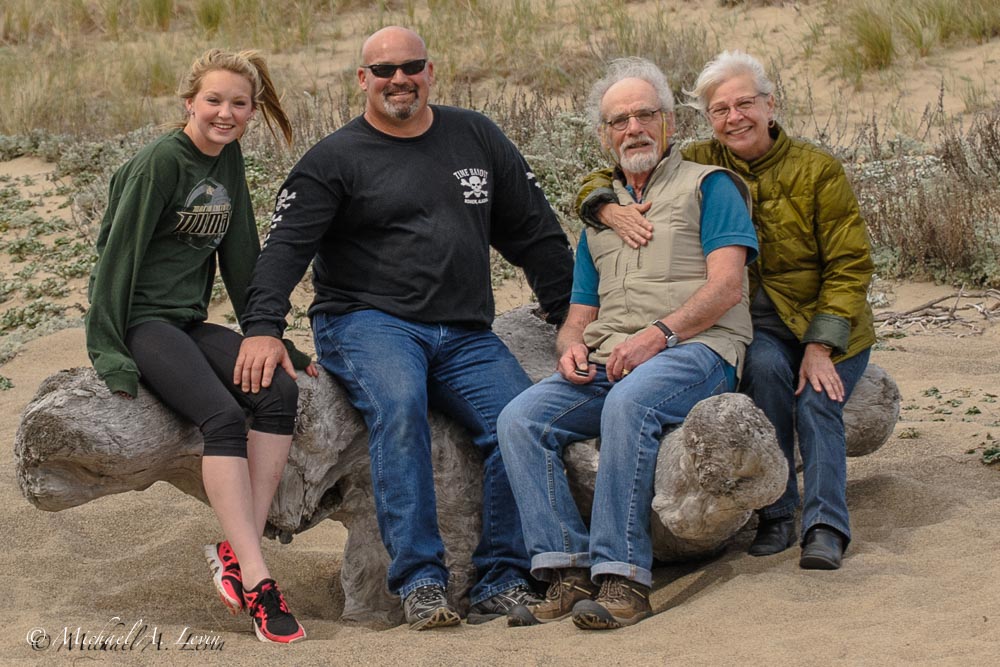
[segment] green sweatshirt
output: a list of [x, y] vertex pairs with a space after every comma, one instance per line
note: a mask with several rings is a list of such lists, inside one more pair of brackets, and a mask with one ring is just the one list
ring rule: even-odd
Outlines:
[[206, 320], [217, 263], [237, 317], [241, 315], [246, 303], [246, 291], [260, 247], [238, 142], [227, 144], [217, 158], [201, 153], [180, 129], [166, 134], [142, 149], [112, 176], [108, 203], [97, 241], [98, 258], [89, 281], [90, 308], [85, 319], [88, 354], [97, 372], [111, 390], [136, 395], [140, 373], [124, 342], [127, 329], [145, 321], [160, 320], [181, 324]]

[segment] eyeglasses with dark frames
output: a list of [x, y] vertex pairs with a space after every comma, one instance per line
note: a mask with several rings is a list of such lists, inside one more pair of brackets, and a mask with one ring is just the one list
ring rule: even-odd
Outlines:
[[427, 59], [410, 60], [400, 64], [392, 64], [382, 63], [367, 65], [362, 65], [361, 68], [369, 70], [376, 78], [391, 79], [395, 74], [398, 68], [407, 76], [413, 76], [425, 70]]
[[764, 93], [758, 93], [755, 95], [739, 99], [732, 106], [726, 105], [719, 105], [708, 109], [707, 113], [712, 119], [719, 120], [728, 117], [734, 107], [742, 116], [749, 112], [756, 102], [757, 98], [768, 95]]
[[657, 109], [651, 110], [643, 109], [631, 114], [617, 116], [603, 122], [616, 131], [622, 131], [626, 129], [631, 118], [635, 118], [641, 125], [649, 124], [662, 109]]

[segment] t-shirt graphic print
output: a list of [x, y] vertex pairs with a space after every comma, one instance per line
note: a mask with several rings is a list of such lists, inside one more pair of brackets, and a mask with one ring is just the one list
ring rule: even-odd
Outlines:
[[187, 197], [183, 208], [178, 211], [178, 222], [172, 233], [182, 242], [196, 249], [217, 248], [229, 227], [232, 210], [232, 202], [229, 194], [223, 185], [211, 178], [206, 178], [196, 184]]

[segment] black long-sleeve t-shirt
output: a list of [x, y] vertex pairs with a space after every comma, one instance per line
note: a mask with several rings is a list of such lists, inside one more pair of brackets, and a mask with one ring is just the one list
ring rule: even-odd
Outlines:
[[494, 318], [489, 249], [493, 245], [510, 263], [523, 268], [530, 285], [551, 322], [561, 322], [567, 310], [572, 281], [572, 256], [567, 239], [526, 161], [493, 122], [477, 112], [434, 105], [434, 120], [428, 131], [418, 137], [400, 138], [381, 133], [359, 116], [312, 147], [294, 167], [280, 190], [269, 231], [251, 283], [243, 326], [248, 335], [281, 335], [290, 305], [288, 296], [312, 259], [315, 298], [309, 311], [339, 314], [372, 308], [412, 321], [487, 328]]

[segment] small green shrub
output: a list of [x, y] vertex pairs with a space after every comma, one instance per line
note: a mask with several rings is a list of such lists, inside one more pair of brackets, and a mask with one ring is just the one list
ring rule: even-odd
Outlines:
[[44, 297], [56, 298], [68, 295], [68, 288], [65, 281], [57, 278], [50, 277], [37, 284], [29, 283], [22, 286], [21, 292], [26, 298], [33, 299]]
[[22, 307], [12, 307], [0, 314], [0, 331], [10, 331], [16, 329], [34, 329], [48, 320], [63, 315], [66, 307], [48, 303], [45, 299], [40, 298], [32, 301]]

